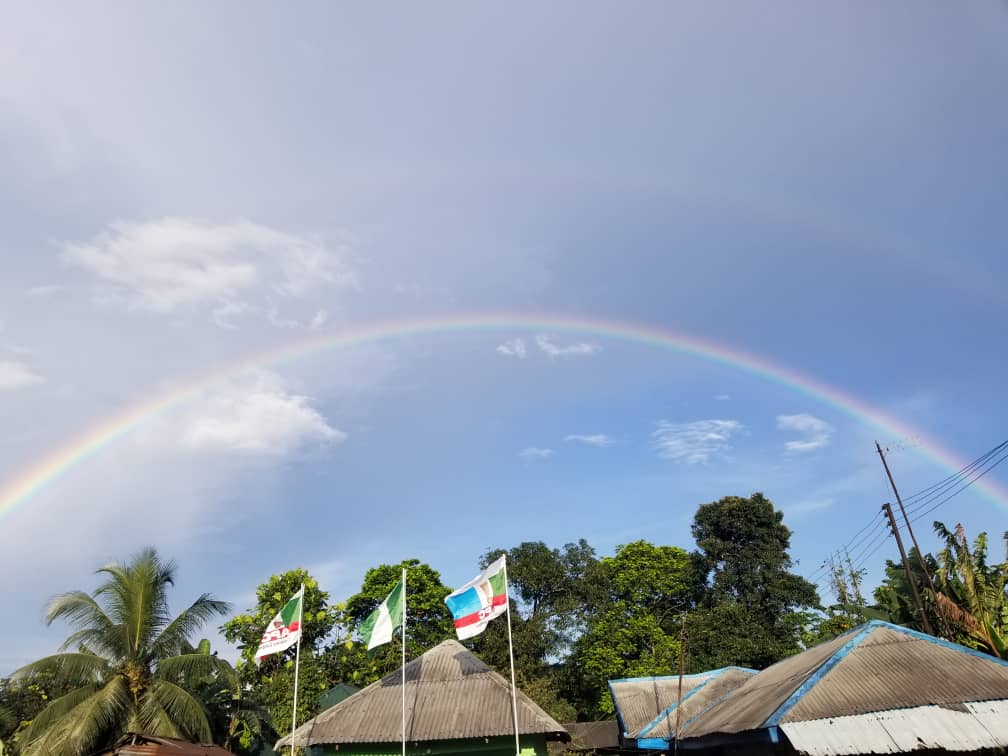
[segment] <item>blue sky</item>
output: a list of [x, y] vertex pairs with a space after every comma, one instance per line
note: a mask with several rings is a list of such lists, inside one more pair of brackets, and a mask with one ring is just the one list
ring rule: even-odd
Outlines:
[[[1006, 178], [1008, 10], [994, 0], [943, 8], [912, 3], [807, 5], [522, 3], [494, 8], [452, 2], [418, 6], [302, 4], [295, 11], [262, 3], [107, 4], [99, 9], [40, 3], [11, 11], [0, 40], [0, 486], [115, 413], [221, 366], [327, 329], [493, 311], [637, 323], [738, 349], [817, 379], [871, 404], [971, 459], [1004, 440]], [[65, 628], [42, 628], [44, 599], [62, 590], [94, 587], [93, 568], [152, 543], [181, 563], [176, 608], [207, 589], [245, 609], [258, 583], [281, 569], [307, 566], [339, 600], [353, 593], [368, 566], [414, 556], [431, 562], [451, 585], [469, 579], [483, 550], [535, 538], [556, 545], [585, 536], [602, 554], [637, 537], [691, 548], [689, 522], [699, 503], [760, 490], [784, 510], [800, 571], [809, 576], [891, 498], [873, 448], [874, 428], [792, 388], [708, 360], [591, 334], [519, 328], [393, 338], [226, 374], [208, 390], [144, 423], [0, 518], [0, 569], [6, 577], [0, 624], [19, 629], [5, 635], [0, 674], [56, 646]], [[1008, 508], [969, 489], [934, 515], [976, 531], [1003, 532]], [[902, 490], [913, 493], [949, 474], [911, 445], [890, 458]], [[873, 582], [891, 544], [865, 563]], [[918, 535], [933, 547], [928, 517]], [[1006, 487], [1008, 469], [989, 474]]]

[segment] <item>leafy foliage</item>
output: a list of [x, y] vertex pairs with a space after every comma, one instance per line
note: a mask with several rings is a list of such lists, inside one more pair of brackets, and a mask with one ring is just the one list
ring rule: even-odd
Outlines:
[[678, 619], [689, 606], [694, 566], [688, 553], [676, 547], [656, 546], [644, 541], [638, 541], [618, 548], [615, 556], [603, 558], [593, 570], [590, 579], [598, 592], [583, 634], [576, 640], [570, 662], [577, 675], [568, 676], [569, 684], [573, 689], [572, 696], [588, 716], [612, 716], [613, 709], [606, 682], [611, 679], [630, 676], [672, 674], [678, 669], [680, 651]]
[[206, 593], [173, 619], [168, 610], [167, 587], [173, 584], [175, 564], [161, 560], [154, 549], [146, 549], [125, 564], [111, 564], [98, 571], [105, 579], [92, 595], [79, 590], [58, 596], [50, 603], [45, 620], [65, 619], [78, 628], [63, 645], [60, 653], [41, 659], [15, 672], [13, 680], [24, 687], [46, 680], [69, 691], [50, 701], [34, 718], [20, 739], [24, 755], [82, 756], [107, 745], [126, 732], [179, 737], [208, 742], [214, 737], [205, 706], [187, 688], [186, 680], [205, 675], [233, 681], [234, 673], [229, 664], [215, 657], [190, 653], [189, 636], [214, 616], [226, 613], [229, 607]]
[[339, 609], [330, 605], [328, 592], [321, 590], [316, 580], [305, 569], [294, 569], [271, 577], [256, 589], [257, 604], [252, 610], [228, 619], [221, 629], [226, 640], [237, 645], [241, 654], [238, 672], [242, 686], [251, 690], [252, 694], [242, 699], [268, 713], [256, 724], [261, 731], [255, 734], [249, 726], [243, 726], [240, 740], [244, 744], [260, 739], [270, 744], [277, 732], [289, 732], [293, 710], [293, 682], [296, 648], [292, 647], [283, 652], [266, 657], [261, 664], [256, 664], [254, 656], [261, 642], [263, 631], [284, 605], [303, 585], [305, 589], [303, 609], [303, 631], [300, 657], [298, 723], [306, 721], [317, 714], [317, 696], [327, 688], [325, 670], [316, 658], [321, 654], [326, 641], [339, 624], [342, 615]]
[[[814, 585], [790, 571], [790, 531], [783, 523], [783, 515], [759, 492], [747, 498], [729, 497], [701, 506], [695, 516], [692, 532], [699, 549], [695, 558], [698, 580], [699, 608], [690, 618], [690, 668], [695, 671], [730, 665], [763, 668], [801, 649], [802, 632], [810, 617], [811, 611], [819, 608], [819, 599]], [[724, 628], [734, 628], [735, 632], [725, 633]]]

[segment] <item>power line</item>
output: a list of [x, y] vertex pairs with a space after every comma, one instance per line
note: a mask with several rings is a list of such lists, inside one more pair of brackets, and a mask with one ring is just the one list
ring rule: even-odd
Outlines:
[[908, 506], [908, 512], [925, 505], [927, 501], [932, 501], [946, 491], [953, 487], [959, 482], [967, 477], [990, 458], [1008, 447], [1008, 439], [993, 448], [955, 473], [932, 485], [905, 498], [904, 503], [908, 505], [913, 502], [913, 506]]
[[[904, 499], [911, 522], [915, 522], [932, 512], [972, 485], [1008, 458], [1008, 438], [954, 473]], [[884, 518], [875, 515], [853, 535], [843, 547], [831, 553], [831, 557], [846, 550], [855, 569], [861, 569], [874, 554], [886, 544], [889, 535]], [[829, 572], [830, 565], [827, 557], [808, 579], [812, 582], [817, 582]]]
[[970, 487], [992, 470], [1008, 459], [1008, 451], [996, 459], [975, 475], [945, 497], [924, 511], [919, 511], [913, 519], [913, 521], [919, 520], [943, 505], [963, 491]]
[[988, 456], [966, 475], [936, 490], [926, 497], [916, 502], [909, 510], [909, 514], [916, 514], [927, 508], [940, 498], [945, 497], [941, 501], [945, 501], [971, 485], [993, 467], [1000, 463], [1003, 458], [1003, 454], [1008, 453], [1006, 449], [1001, 456]]

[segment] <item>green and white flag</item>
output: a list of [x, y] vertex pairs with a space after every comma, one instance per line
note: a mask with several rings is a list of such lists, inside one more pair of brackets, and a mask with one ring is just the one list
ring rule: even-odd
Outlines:
[[403, 582], [399, 581], [386, 599], [364, 620], [359, 629], [361, 637], [366, 643], [369, 651], [375, 647], [391, 642], [393, 635], [393, 630], [402, 624], [404, 607]]
[[286, 603], [270, 623], [263, 635], [261, 643], [255, 656], [258, 665], [265, 657], [288, 649], [301, 639], [302, 607], [304, 592], [304, 586]]

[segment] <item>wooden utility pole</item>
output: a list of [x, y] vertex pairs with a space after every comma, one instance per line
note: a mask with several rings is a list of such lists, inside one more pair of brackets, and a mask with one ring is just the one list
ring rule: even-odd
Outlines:
[[923, 627], [926, 633], [933, 635], [930, 623], [924, 610], [923, 604], [911, 571], [909, 562], [892, 510], [891, 506], [888, 502], [883, 505], [883, 510], [888, 518], [892, 532], [895, 538], [901, 557], [909, 585], [913, 595], [914, 600], [921, 617]]
[[[928, 588], [931, 592], [932, 600], [937, 601], [935, 597], [937, 593], [921, 550], [917, 542], [906, 511], [890, 470], [884, 453], [878, 441], [876, 441], [876, 448], [897, 501], [899, 507], [913, 544], [922, 571]], [[952, 637], [943, 615], [941, 615], [942, 624], [948, 637]]]
[[896, 499], [913, 544], [917, 554], [918, 560], [930, 590], [934, 593], [935, 591], [927, 566], [923, 558], [923, 555], [917, 542], [901, 498], [893, 478], [884, 453], [878, 441], [876, 441], [876, 448]]

